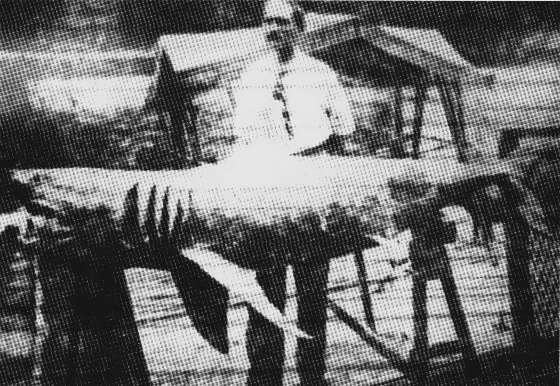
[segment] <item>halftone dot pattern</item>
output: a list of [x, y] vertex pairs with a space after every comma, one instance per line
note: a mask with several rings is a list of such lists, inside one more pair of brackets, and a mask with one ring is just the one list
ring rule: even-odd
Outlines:
[[[264, 0], [192, 1], [113, 0], [35, 1], [15, 0], [1, 5], [0, 33], [0, 385], [246, 385], [558, 385], [559, 280], [560, 92], [558, 73], [560, 8], [551, 3], [310, 1], [273, 0], [270, 13], [297, 5], [296, 26], [305, 28], [296, 45], [318, 64], [314, 67], [291, 68], [303, 82], [283, 86], [302, 95], [278, 109], [272, 94], [277, 67], [260, 67], [250, 82], [240, 80], [253, 63], [270, 54], [263, 25]], [[289, 131], [314, 130], [317, 121], [298, 128], [297, 114], [320, 107], [334, 120], [341, 97], [351, 110], [353, 133], [343, 136], [342, 151], [319, 146], [306, 155], [281, 158], [272, 148], [259, 148], [246, 159], [235, 158], [240, 95], [253, 97], [255, 118], [286, 129], [285, 116], [290, 116]], [[457, 191], [444, 184], [462, 172], [459, 156], [480, 167], [462, 175], [507, 173], [515, 178], [513, 194], [499, 178], [486, 184], [474, 179]], [[439, 195], [456, 199], [436, 217], [420, 200]], [[322, 99], [340, 85], [343, 91], [330, 109]], [[311, 340], [296, 337], [303, 332], [315, 337]]]

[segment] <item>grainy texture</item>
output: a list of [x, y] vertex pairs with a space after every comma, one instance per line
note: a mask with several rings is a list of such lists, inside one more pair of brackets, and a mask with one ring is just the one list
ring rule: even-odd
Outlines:
[[[425, 175], [434, 182], [450, 182], [447, 177], [471, 172], [457, 164], [442, 102], [435, 87], [427, 87], [422, 120], [410, 86], [402, 89], [402, 117], [394, 115], [392, 85], [417, 82], [416, 63], [397, 62], [386, 52], [408, 46], [401, 56], [411, 58], [424, 46], [444, 60], [456, 61], [458, 55], [495, 75], [493, 87], [463, 85], [464, 111], [454, 118], [460, 127], [463, 119], [470, 148], [465, 155], [484, 171], [515, 173], [545, 207], [544, 213], [534, 213], [535, 201], [522, 208], [522, 214], [538, 225], [525, 244], [522, 236], [511, 253], [528, 252], [529, 268], [509, 266], [530, 282], [536, 346], [524, 357], [509, 350], [515, 336], [521, 336], [511, 314], [520, 304], [527, 310], [530, 295], [524, 287], [511, 288], [522, 302], [511, 304], [501, 216], [511, 210], [492, 186], [473, 201], [474, 219], [455, 206], [445, 211], [458, 224], [457, 241], [445, 247], [484, 374], [469, 384], [558, 384], [559, 281], [558, 239], [558, 158], [553, 156], [559, 120], [558, 52], [560, 8], [547, 3], [448, 3], [297, 1], [307, 11], [358, 16], [383, 28], [364, 30], [387, 44], [388, 31], [412, 42], [376, 51], [362, 41], [334, 45], [317, 55], [335, 68], [349, 98], [357, 129], [347, 140], [347, 155], [361, 158], [347, 160], [322, 157], [265, 163], [271, 156], [264, 151], [242, 162], [177, 172], [141, 173], [56, 167], [168, 170], [184, 165], [227, 159], [234, 144], [232, 90], [246, 60], [210, 65], [215, 58], [230, 57], [241, 45], [256, 53], [254, 41], [236, 42], [230, 29], [260, 27], [264, 2], [249, 0], [208, 1], [12, 0], [1, 3], [0, 27], [0, 168], [20, 168], [15, 176], [26, 183], [39, 174], [33, 185], [47, 194], [44, 201], [59, 207], [109, 205], [112, 219], [139, 217], [126, 230], [128, 245], [161, 244], [167, 237], [182, 245], [213, 241], [213, 248], [245, 268], [295, 262], [294, 256], [309, 250], [306, 242], [323, 240], [325, 226], [338, 229], [338, 242], [329, 246], [327, 255], [344, 255], [332, 260], [327, 285], [329, 302], [356, 323], [354, 331], [327, 311], [325, 377], [331, 385], [369, 385], [395, 379], [398, 385], [406, 383], [385, 359], [358, 337], [384, 339], [408, 353], [413, 339], [412, 280], [406, 233], [384, 244], [382, 236], [396, 234], [390, 214], [409, 198], [431, 192], [434, 185], [421, 183]], [[151, 381], [155, 384], [243, 385], [249, 372], [246, 297], [220, 293], [190, 266], [177, 264], [176, 257], [147, 248], [139, 255], [115, 256], [107, 223], [93, 217], [77, 236], [84, 247], [106, 242], [103, 259], [84, 259], [87, 254], [66, 253], [82, 272], [78, 286], [64, 270], [55, 273], [47, 267], [55, 258], [38, 259], [37, 239], [55, 240], [56, 221], [29, 215], [21, 205], [29, 200], [29, 192], [0, 171], [0, 384], [28, 385], [41, 354], [35, 350], [52, 325], [67, 326], [73, 321], [72, 305], [60, 299], [72, 288], [99, 293], [92, 264], [130, 265], [131, 259], [152, 268], [134, 268], [124, 272]], [[169, 118], [143, 103], [156, 75], [156, 44], [161, 35], [205, 32], [186, 40], [199, 42], [180, 55], [184, 61], [204, 65], [187, 76], [209, 90], [194, 96], [201, 153], [178, 156], [170, 141]], [[438, 284], [429, 283], [426, 292], [430, 353], [458, 352], [445, 298]], [[442, 355], [431, 362], [443, 368], [428, 374], [428, 384], [467, 384], [469, 373], [453, 355]], [[85, 360], [66, 356], [75, 342], [61, 335], [49, 343], [58, 350], [47, 361], [53, 371]], [[296, 338], [284, 337], [284, 385], [299, 383]], [[285, 315], [295, 323], [298, 307], [294, 271], [289, 267], [282, 285], [269, 291], [286, 293]], [[504, 129], [523, 134], [509, 161], [494, 164]], [[402, 128], [405, 152], [420, 155], [420, 162], [385, 160], [396, 137], [395, 124]], [[365, 275], [358, 276], [352, 251], [361, 232], [377, 239], [363, 251]], [[104, 304], [117, 311], [116, 298], [78, 302], [84, 314], [104, 314]], [[472, 221], [494, 232], [494, 239], [482, 246], [471, 245]], [[92, 355], [91, 365], [118, 369], [125, 354]], [[139, 209], [124, 210], [123, 199], [135, 183], [139, 182]], [[314, 48], [347, 35], [323, 31], [307, 43]], [[219, 310], [197, 319], [183, 307], [190, 302]], [[365, 286], [371, 299], [376, 333], [367, 330], [372, 318], [363, 312]], [[88, 217], [85, 210], [58, 219], [69, 228]], [[419, 224], [428, 225], [423, 205], [413, 215]], [[214, 45], [208, 31], [234, 40]], [[202, 333], [211, 330], [216, 321], [222, 323], [221, 336]], [[36, 279], [50, 273], [53, 282], [42, 287]], [[172, 265], [172, 273], [153, 269], [164, 261]], [[414, 144], [419, 121], [423, 121], [420, 146]], [[231, 266], [221, 263], [212, 272], [230, 272]], [[428, 70], [441, 69], [441, 60], [428, 64]], [[114, 321], [89, 328], [105, 331]], [[25, 225], [31, 217], [40, 235]], [[150, 207], [148, 203], [153, 184], [158, 186]], [[74, 366], [75, 376], [83, 376], [83, 367]], [[260, 330], [264, 339], [270, 336], [268, 327]], [[547, 136], [532, 137], [544, 127]], [[220, 53], [221, 45], [234, 48]], [[92, 340], [82, 334], [81, 343]]]

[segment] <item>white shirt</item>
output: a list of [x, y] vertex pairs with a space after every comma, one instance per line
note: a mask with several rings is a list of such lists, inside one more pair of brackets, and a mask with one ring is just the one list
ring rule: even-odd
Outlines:
[[[234, 119], [234, 133], [238, 138], [237, 143], [242, 146], [258, 147], [262, 150], [267, 149], [285, 154], [290, 154], [319, 145], [332, 134], [348, 135], [354, 131], [354, 120], [346, 94], [335, 72], [326, 64], [296, 49], [291, 61], [286, 64], [280, 64], [275, 54], [269, 54], [250, 65], [241, 76], [233, 95], [235, 104]], [[292, 135], [288, 132], [283, 114], [284, 107], [283, 102], [274, 98], [274, 91], [281, 72], [286, 73], [282, 78], [284, 94]]]

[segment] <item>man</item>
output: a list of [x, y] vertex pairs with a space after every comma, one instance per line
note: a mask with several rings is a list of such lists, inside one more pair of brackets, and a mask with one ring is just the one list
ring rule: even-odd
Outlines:
[[304, 154], [322, 146], [338, 142], [339, 136], [351, 134], [354, 129], [354, 122], [348, 100], [335, 72], [326, 64], [304, 53], [296, 44], [301, 38], [305, 25], [304, 15], [299, 9], [295, 9], [285, 0], [268, 1], [265, 7], [265, 36], [270, 50], [266, 55], [249, 66], [240, 78], [235, 95], [234, 131], [237, 138], [238, 149], [249, 147], [269, 150], [283, 154]]
[[[234, 128], [237, 139], [236, 152], [248, 151], [256, 162], [262, 162], [264, 157], [312, 154], [324, 150], [341, 153], [343, 145], [341, 136], [353, 133], [354, 123], [348, 100], [335, 72], [326, 64], [311, 57], [298, 48], [297, 43], [306, 27], [303, 13], [284, 0], [277, 0], [266, 3], [264, 12], [265, 36], [270, 49], [264, 57], [251, 64], [242, 75], [234, 95], [235, 101]], [[296, 283], [298, 307], [298, 327], [313, 336], [313, 340], [299, 339], [297, 350], [297, 365], [301, 385], [325, 385], [326, 313], [327, 282], [329, 265], [324, 251], [309, 251], [306, 256], [301, 256], [299, 262], [294, 262], [294, 275]], [[247, 334], [247, 349], [251, 367], [248, 380], [248, 385], [282, 385], [284, 354], [284, 340], [281, 332], [255, 312], [251, 312]], [[257, 279], [272, 303], [283, 311], [286, 299], [286, 263], [270, 263], [268, 267], [262, 267], [257, 274]]]

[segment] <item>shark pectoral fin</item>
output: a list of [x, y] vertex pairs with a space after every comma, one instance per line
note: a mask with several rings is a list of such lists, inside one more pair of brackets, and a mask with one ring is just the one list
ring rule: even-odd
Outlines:
[[256, 273], [251, 270], [243, 268], [225, 259], [218, 254], [207, 249], [199, 247], [194, 248], [188, 248], [181, 251], [182, 256], [195, 263], [205, 272], [229, 291], [239, 297], [243, 303], [244, 302], [284, 332], [299, 338], [311, 339], [312, 337], [299, 329], [294, 321], [290, 320], [277, 308], [270, 302], [263, 290], [256, 280]]
[[214, 279], [197, 264], [189, 260], [177, 261], [170, 270], [173, 279], [183, 303], [185, 310], [191, 321], [195, 329], [209, 344], [220, 352], [226, 355], [229, 351], [228, 324], [227, 316], [229, 297], [229, 291]]

